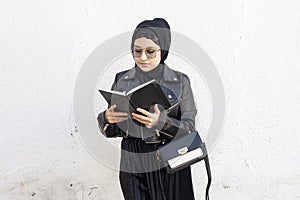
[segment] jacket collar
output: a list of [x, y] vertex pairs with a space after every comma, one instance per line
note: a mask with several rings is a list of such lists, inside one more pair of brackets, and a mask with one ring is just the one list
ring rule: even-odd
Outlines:
[[[175, 72], [171, 69], [165, 64], [164, 63], [163, 76], [163, 80], [165, 81], [174, 82], [178, 82], [179, 80], [179, 79]], [[134, 66], [133, 68], [132, 68], [124, 74], [122, 79], [125, 80], [129, 80], [137, 78], [135, 77], [136, 71], [135, 67]]]

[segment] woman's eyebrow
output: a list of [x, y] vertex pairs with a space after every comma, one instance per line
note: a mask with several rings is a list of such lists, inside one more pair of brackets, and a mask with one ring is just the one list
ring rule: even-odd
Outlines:
[[[153, 46], [150, 46], [146, 47], [147, 49], [150, 48], [156, 48]], [[143, 47], [137, 46], [139, 45], [134, 45], [134, 47], [141, 48]]]

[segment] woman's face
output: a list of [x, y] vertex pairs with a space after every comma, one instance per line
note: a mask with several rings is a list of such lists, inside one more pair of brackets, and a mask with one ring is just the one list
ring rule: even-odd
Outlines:
[[160, 47], [151, 40], [144, 37], [135, 40], [133, 48], [133, 54], [136, 65], [143, 71], [148, 72], [146, 71], [150, 71], [158, 66], [160, 62], [161, 58], [161, 54]]

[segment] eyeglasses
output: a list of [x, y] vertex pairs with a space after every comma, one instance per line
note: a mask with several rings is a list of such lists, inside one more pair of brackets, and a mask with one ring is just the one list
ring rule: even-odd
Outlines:
[[[145, 53], [148, 59], [151, 59], [156, 57], [156, 52], [161, 50], [159, 49], [145, 49]], [[132, 52], [134, 57], [136, 58], [140, 58], [143, 52], [143, 49], [133, 49]]]

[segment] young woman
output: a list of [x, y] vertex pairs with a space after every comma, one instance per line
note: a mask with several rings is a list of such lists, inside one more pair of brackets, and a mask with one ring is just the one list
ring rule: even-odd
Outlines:
[[167, 58], [171, 40], [170, 28], [167, 21], [161, 18], [152, 19], [141, 22], [136, 28], [132, 37], [131, 49], [133, 58], [135, 62], [135, 66], [128, 70], [117, 73], [112, 88], [114, 90], [127, 91], [147, 81], [154, 79], [159, 82], [165, 94], [169, 99], [171, 105], [180, 102], [175, 111], [171, 115], [167, 113], [157, 105], [153, 105], [153, 109], [147, 110], [139, 108], [136, 113], [116, 112], [117, 105], [109, 105], [108, 109], [102, 112], [98, 116], [98, 121], [101, 132], [108, 137], [114, 137], [118, 136], [123, 137], [121, 145], [121, 163], [119, 177], [123, 195], [126, 200], [190, 200], [194, 199], [194, 195], [190, 168], [186, 168], [173, 174], [168, 174], [166, 170], [156, 158], [155, 153], [158, 147], [171, 140], [177, 134], [178, 128], [188, 131], [193, 131], [195, 128], [195, 121], [196, 109], [189, 79], [186, 74], [170, 69], [164, 62]]

